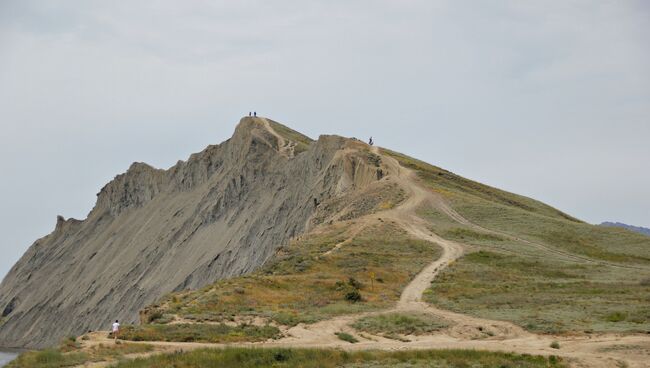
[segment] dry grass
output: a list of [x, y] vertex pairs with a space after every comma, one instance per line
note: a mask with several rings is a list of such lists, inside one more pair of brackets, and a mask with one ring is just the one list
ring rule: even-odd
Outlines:
[[415, 170], [418, 175], [424, 184], [435, 191], [442, 194], [452, 193], [471, 196], [478, 199], [482, 199], [491, 203], [517, 208], [526, 211], [554, 218], [559, 218], [575, 222], [581, 222], [574, 218], [554, 208], [533, 199], [508, 192], [461, 177], [453, 173], [448, 171], [424, 162], [390, 150], [382, 149], [382, 153], [397, 159], [402, 166]]
[[31, 351], [20, 354], [16, 359], [8, 364], [5, 368], [54, 368], [69, 367], [90, 362], [111, 361], [118, 360], [124, 356], [130, 354], [145, 353], [153, 350], [153, 346], [144, 344], [128, 344], [128, 343], [104, 345], [101, 344], [85, 350], [81, 350], [79, 345], [74, 343], [73, 339], [66, 339], [59, 348], [48, 349], [40, 351]]
[[425, 294], [425, 300], [447, 309], [491, 319], [509, 320], [532, 331], [544, 333], [562, 333], [574, 331], [650, 331], [650, 309], [647, 304], [650, 299], [650, 288], [634, 280], [640, 277], [632, 272], [604, 270], [602, 266], [571, 264], [540, 258], [530, 258], [484, 250], [469, 254], [445, 270]]
[[125, 326], [121, 334], [120, 338], [124, 340], [137, 341], [157, 341], [180, 342], [223, 343], [250, 342], [255, 342], [264, 341], [281, 337], [279, 329], [273, 326], [265, 326], [243, 325], [231, 326], [223, 324], [172, 324], [166, 325], [152, 324], [137, 326]]
[[568, 366], [559, 358], [554, 356], [548, 357], [468, 350], [440, 350], [389, 352], [375, 351], [346, 352], [341, 350], [291, 349], [253, 349], [239, 348], [237, 349], [205, 349], [184, 353], [162, 355], [121, 363], [115, 368], [143, 368], [166, 367], [187, 368], [214, 367], [263, 368], [271, 367], [298, 368], [333, 368], [337, 367], [360, 368], [406, 367], [415, 368], [433, 367], [460, 368], [470, 367], [477, 368], [499, 367], [510, 368], [559, 368]]
[[380, 315], [364, 317], [355, 322], [352, 326], [357, 330], [379, 335], [389, 336], [394, 335], [420, 335], [429, 333], [440, 330], [447, 327], [448, 323], [445, 321], [430, 315], [421, 313], [392, 313]]
[[[251, 275], [220, 281], [203, 289], [172, 294], [165, 299], [158, 308], [163, 314], [174, 314], [197, 321], [216, 321], [231, 320], [238, 316], [262, 316], [283, 325], [294, 325], [301, 322], [310, 323], [339, 315], [387, 308], [399, 299], [402, 289], [425, 265], [438, 258], [441, 250], [433, 244], [411, 238], [394, 224], [384, 223], [367, 228], [338, 250], [328, 255], [323, 254], [347, 238], [348, 224], [339, 224], [295, 242], [285, 248], [265, 267]], [[344, 286], [352, 278], [357, 280], [361, 301], [356, 302], [345, 299], [350, 289]], [[369, 279], [374, 274], [374, 280]]]
[[[495, 319], [510, 320], [528, 329], [539, 332], [596, 331], [650, 331], [650, 289], [646, 281], [650, 276], [650, 237], [619, 229], [589, 225], [535, 200], [509, 193], [462, 178], [442, 169], [391, 151], [385, 151], [405, 166], [415, 170], [423, 184], [446, 199], [457, 212], [471, 222], [491, 231], [485, 231], [458, 223], [447, 216], [430, 208], [421, 209], [419, 214], [430, 222], [432, 231], [445, 238], [467, 244], [470, 251], [482, 251], [462, 258], [440, 276], [426, 296], [429, 302], [460, 312]], [[584, 257], [598, 263], [584, 263]]]

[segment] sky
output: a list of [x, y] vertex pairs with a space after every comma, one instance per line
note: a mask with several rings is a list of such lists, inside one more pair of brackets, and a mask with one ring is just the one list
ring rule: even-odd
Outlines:
[[592, 224], [608, 220], [650, 227], [650, 6], [645, 1], [575, 1], [343, 0], [141, 1], [115, 2], [80, 0], [62, 1], [2, 0], [0, 8], [0, 278], [35, 240], [53, 231], [57, 215], [84, 219], [93, 206], [99, 189], [136, 160], [164, 169], [196, 152], [230, 137], [240, 117], [253, 110], [313, 137], [334, 134], [365, 139], [372, 135], [377, 145], [400, 151], [474, 180], [540, 200]]

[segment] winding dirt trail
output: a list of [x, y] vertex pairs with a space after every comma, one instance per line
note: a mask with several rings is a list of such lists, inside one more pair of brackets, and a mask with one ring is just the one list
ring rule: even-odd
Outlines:
[[[256, 343], [223, 344], [161, 342], [146, 342], [165, 352], [172, 350], [190, 350], [198, 348], [219, 348], [236, 346], [314, 348], [338, 348], [348, 350], [378, 349], [383, 350], [428, 349], [472, 349], [540, 355], [557, 355], [568, 359], [573, 367], [650, 367], [650, 335], [627, 335], [607, 334], [575, 337], [538, 335], [528, 332], [509, 322], [483, 319], [440, 309], [422, 302], [422, 296], [440, 271], [464, 255], [464, 244], [444, 239], [428, 230], [426, 221], [416, 215], [417, 209], [425, 205], [433, 206], [460, 223], [476, 227], [447, 205], [440, 196], [422, 187], [416, 179], [413, 172], [401, 166], [395, 159], [382, 155], [382, 162], [386, 165], [391, 176], [407, 193], [407, 199], [398, 207], [380, 213], [381, 217], [395, 222], [413, 237], [439, 245], [442, 249], [442, 255], [423, 269], [404, 289], [399, 300], [394, 308], [384, 311], [341, 316], [309, 325], [298, 325], [285, 331], [286, 337], [278, 340]], [[450, 322], [450, 327], [431, 335], [419, 336], [408, 336], [409, 342], [398, 341], [356, 331], [350, 325], [363, 316], [391, 313], [408, 312], [429, 313]], [[111, 343], [103, 332], [89, 334], [90, 340], [84, 343], [88, 346], [100, 343]], [[336, 337], [335, 332], [348, 332], [361, 341], [352, 345]], [[376, 220], [377, 214], [359, 219], [360, 228]], [[551, 349], [550, 344], [558, 340], [562, 349]], [[344, 240], [327, 253], [333, 252], [346, 245]], [[378, 148], [372, 147], [373, 152], [380, 155]]]

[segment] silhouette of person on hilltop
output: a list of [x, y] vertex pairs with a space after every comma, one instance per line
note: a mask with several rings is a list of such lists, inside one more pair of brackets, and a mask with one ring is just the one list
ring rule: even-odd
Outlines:
[[374, 142], [372, 136], [369, 138], [369, 140], [368, 144], [371, 146], [375, 145], [374, 144]]

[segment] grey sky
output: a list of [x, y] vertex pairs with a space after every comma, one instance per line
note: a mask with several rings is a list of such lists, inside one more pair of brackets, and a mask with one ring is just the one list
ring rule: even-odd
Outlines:
[[401, 151], [475, 180], [541, 200], [591, 223], [612, 220], [650, 227], [650, 7], [642, 1], [384, 1], [130, 1], [124, 2], [3, 0], [0, 7], [0, 278], [34, 240], [54, 230], [55, 216], [85, 218], [102, 186], [136, 160], [165, 168], [199, 150], [229, 138], [238, 119], [252, 109], [314, 137], [327, 132], [364, 139], [373, 134], [377, 144]]

